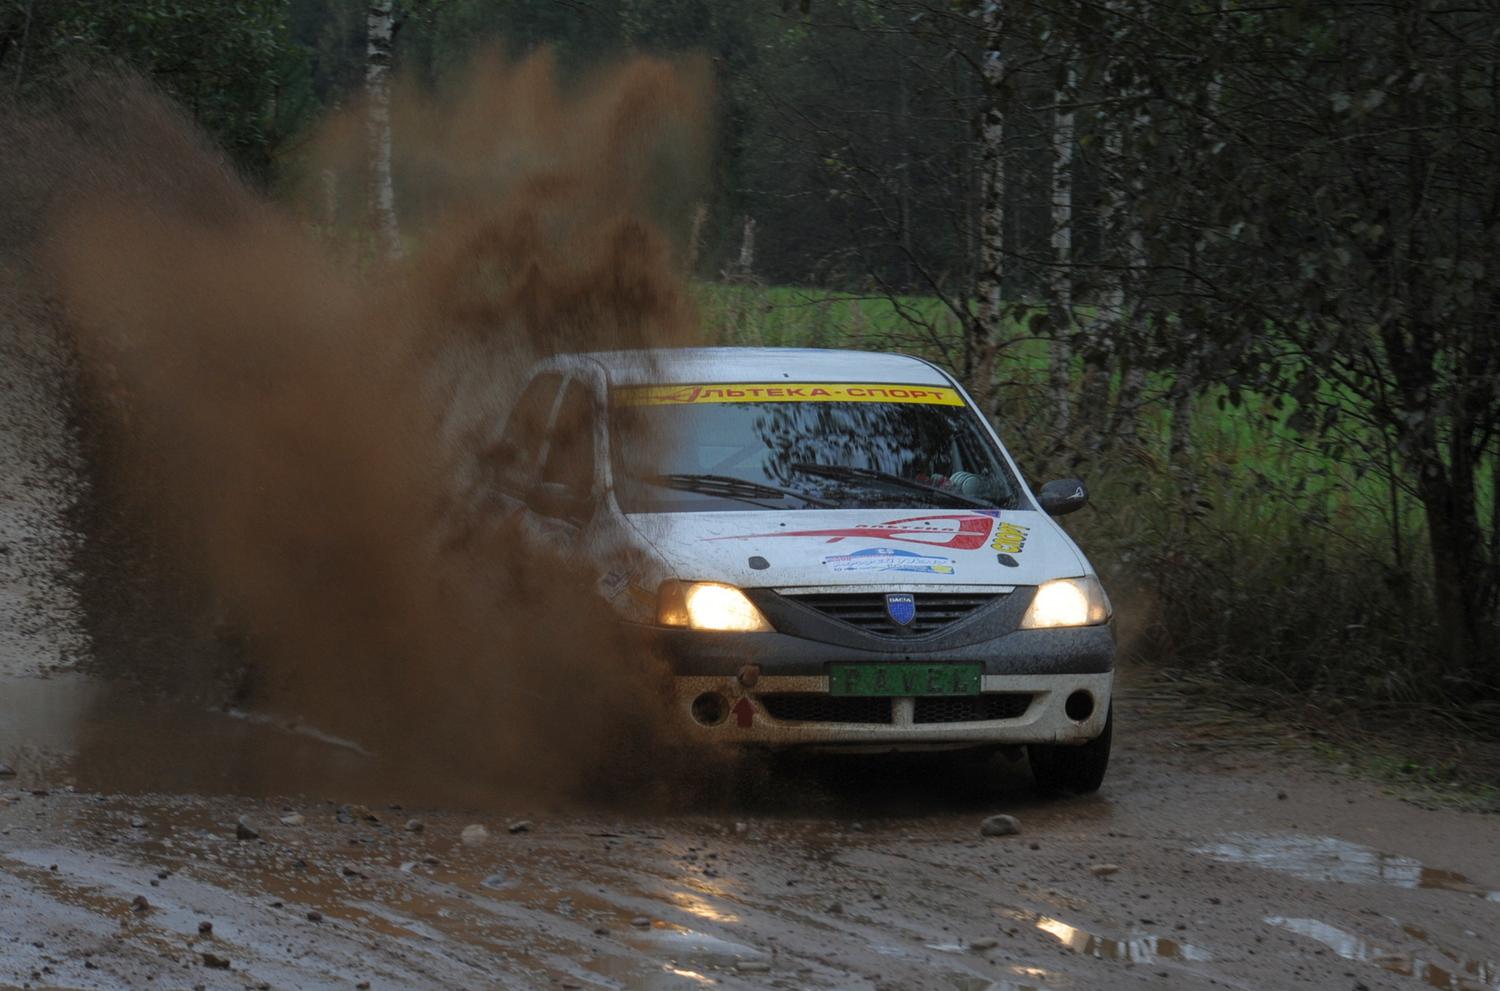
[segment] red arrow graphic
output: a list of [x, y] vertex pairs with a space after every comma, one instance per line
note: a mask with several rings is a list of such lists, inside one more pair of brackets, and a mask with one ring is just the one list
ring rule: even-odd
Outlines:
[[[862, 537], [961, 550], [974, 550], [980, 548], [988, 538], [994, 520], [988, 516], [969, 514], [941, 514], [906, 518], [879, 524], [820, 530], [786, 531], [705, 538], [712, 541], [777, 537], [828, 537], [827, 543], [835, 543], [847, 538]], [[953, 526], [942, 525], [952, 522]]]

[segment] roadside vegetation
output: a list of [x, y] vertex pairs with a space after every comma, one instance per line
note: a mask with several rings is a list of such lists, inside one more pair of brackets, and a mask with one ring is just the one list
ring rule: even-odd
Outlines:
[[[1387, 703], [1428, 701], [1435, 697], [1423, 656], [1431, 641], [1431, 604], [1421, 602], [1425, 550], [1419, 509], [1399, 489], [1393, 503], [1389, 480], [1313, 445], [1287, 423], [1291, 413], [1266, 395], [1249, 393], [1230, 404], [1222, 387], [1196, 397], [1190, 463], [1171, 458], [1171, 418], [1162, 403], [1172, 387], [1170, 375], [1158, 372], [1143, 385], [1143, 411], [1133, 443], [1089, 459], [1076, 450], [1056, 450], [1036, 412], [1049, 386], [1047, 342], [1018, 331], [1003, 368], [1004, 400], [996, 423], [1035, 481], [1074, 471], [1086, 477], [1094, 497], [1090, 510], [1068, 521], [1116, 590], [1126, 648], [1138, 660], [1192, 667], [1293, 692], [1314, 691], [1327, 698]], [[870, 297], [785, 287], [714, 285], [699, 286], [704, 320], [725, 344], [889, 348], [911, 351], [942, 363], [945, 355], [911, 324], [910, 314], [928, 315], [955, 344], [961, 335], [932, 299]]]

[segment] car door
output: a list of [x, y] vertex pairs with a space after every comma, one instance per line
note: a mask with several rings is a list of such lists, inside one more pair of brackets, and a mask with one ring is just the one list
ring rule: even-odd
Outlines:
[[522, 391], [512, 409], [501, 438], [487, 453], [486, 461], [491, 474], [497, 514], [510, 538], [519, 541], [526, 550], [534, 549], [533, 543], [540, 535], [527, 518], [533, 515], [528, 500], [539, 479], [552, 418], [560, 397], [565, 376], [561, 372], [547, 371], [535, 375]]
[[594, 389], [588, 380], [571, 375], [564, 386], [551, 421], [537, 485], [532, 490], [528, 501], [538, 535], [553, 551], [569, 551], [575, 547], [582, 532], [598, 510], [600, 481], [598, 465], [600, 412]]

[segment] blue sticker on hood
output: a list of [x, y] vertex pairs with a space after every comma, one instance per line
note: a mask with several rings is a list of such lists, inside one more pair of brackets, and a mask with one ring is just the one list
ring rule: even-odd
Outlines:
[[822, 563], [836, 572], [899, 572], [950, 575], [955, 571], [952, 559], [919, 554], [906, 550], [880, 547], [857, 551], [850, 554], [825, 557]]

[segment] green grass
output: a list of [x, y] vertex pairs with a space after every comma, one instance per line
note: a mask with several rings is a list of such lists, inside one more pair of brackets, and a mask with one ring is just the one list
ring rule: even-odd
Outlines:
[[[1345, 538], [1387, 541], [1391, 526], [1390, 490], [1384, 477], [1328, 456], [1287, 425], [1290, 409], [1275, 410], [1270, 397], [1246, 393], [1240, 406], [1228, 405], [1226, 389], [1213, 389], [1195, 404], [1194, 452], [1200, 474], [1233, 475], [1242, 481], [1243, 496], [1219, 491], [1232, 502], [1224, 510], [1261, 528], [1326, 528]], [[913, 353], [953, 368], [960, 359], [961, 328], [951, 311], [936, 298], [867, 296], [811, 288], [698, 283], [695, 292], [705, 328], [716, 343], [761, 346], [843, 347]], [[1009, 345], [1003, 355], [1002, 377], [1019, 404], [1039, 405], [1049, 363], [1049, 342], [1029, 334], [1020, 322], [1012, 321]], [[1171, 384], [1169, 376], [1155, 375], [1147, 383], [1148, 404], [1143, 420], [1148, 448], [1164, 459], [1170, 424], [1162, 402]], [[1422, 522], [1413, 501], [1403, 498], [1398, 513], [1403, 536], [1418, 536]], [[1006, 430], [1011, 445], [1024, 451], [1026, 443]], [[1297, 512], [1289, 513], [1289, 501], [1295, 501]]]

